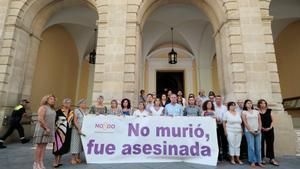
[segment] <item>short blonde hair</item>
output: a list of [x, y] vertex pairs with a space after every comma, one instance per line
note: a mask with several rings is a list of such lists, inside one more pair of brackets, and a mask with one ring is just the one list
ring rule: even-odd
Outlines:
[[40, 102], [40, 104], [41, 106], [46, 105], [48, 105], [48, 101], [50, 97], [53, 97], [56, 101], [56, 97], [52, 94], [47, 95], [43, 96]]

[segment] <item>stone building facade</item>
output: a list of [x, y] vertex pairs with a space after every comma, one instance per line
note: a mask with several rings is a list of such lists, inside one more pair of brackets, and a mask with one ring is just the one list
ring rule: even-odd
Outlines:
[[[280, 82], [276, 59], [272, 29], [272, 22], [273, 18], [270, 14], [270, 8], [271, 0], [0, 0], [0, 123], [5, 114], [9, 113], [14, 105], [22, 98], [28, 98], [35, 101], [37, 106], [39, 97], [46, 93], [33, 93], [40, 88], [38, 84], [43, 83], [43, 78], [47, 78], [49, 72], [55, 71], [56, 67], [49, 67], [44, 74], [39, 75], [39, 81], [35, 79], [40, 68], [37, 63], [43, 63], [39, 59], [41, 53], [43, 40], [48, 36], [43, 36], [44, 32], [53, 25], [57, 27], [55, 31], [59, 31], [59, 23], [68, 30], [73, 30], [73, 39], [75, 39], [75, 46], [78, 50], [79, 63], [74, 63], [80, 68], [86, 66], [80, 61], [85, 60], [94, 45], [96, 49], [96, 65], [88, 65], [87, 70], [77, 72], [75, 79], [78, 84], [70, 93], [75, 92], [74, 100], [86, 96], [91, 102], [96, 99], [98, 95], [103, 95], [105, 100], [129, 98], [136, 104], [140, 89], [145, 89], [149, 92], [155, 91], [155, 85], [151, 87], [148, 71], [150, 61], [144, 58], [145, 33], [144, 28], [149, 18], [161, 7], [172, 4], [187, 5], [200, 10], [208, 19], [211, 25], [212, 33], [210, 37], [214, 43], [216, 61], [218, 86], [219, 92], [227, 101], [250, 98], [255, 102], [261, 98], [268, 100], [270, 106], [273, 110], [276, 120], [275, 126], [276, 136], [276, 150], [278, 154], [295, 154], [296, 140], [291, 117], [283, 110]], [[209, 84], [205, 86], [205, 82], [198, 82], [201, 78], [198, 57], [193, 50], [185, 50], [182, 44], [175, 48], [183, 53], [188, 53], [186, 58], [179, 59], [178, 65], [186, 60], [188, 65], [197, 65], [192, 69], [181, 68], [190, 73], [196, 73], [190, 79], [195, 86], [189, 89], [189, 82], [184, 89], [186, 93], [196, 93], [203, 85], [206, 90], [211, 89]], [[78, 24], [82, 23], [91, 24], [83, 33], [82, 37], [74, 37], [81, 29], [79, 26], [76, 33], [75, 26], [70, 24], [71, 19]], [[89, 81], [83, 85], [89, 89], [80, 96], [83, 80]], [[81, 10], [75, 15], [67, 13], [69, 8]], [[171, 47], [157, 47], [161, 52]], [[154, 57], [154, 61], [159, 62], [165, 59]], [[95, 37], [96, 44], [93, 40], [83, 38]], [[89, 76], [88, 80], [82, 78], [85, 76], [82, 72]], [[60, 97], [72, 97], [66, 93]], [[95, 20], [94, 25], [88, 19], [92, 18]], [[80, 44], [86, 43], [85, 48], [81, 48]], [[59, 93], [59, 90], [54, 89], [49, 91]], [[169, 67], [171, 71], [177, 69], [176, 67]], [[64, 84], [67, 91], [69, 84]], [[55, 77], [62, 73], [57, 71]], [[190, 63], [188, 57], [192, 58]]]

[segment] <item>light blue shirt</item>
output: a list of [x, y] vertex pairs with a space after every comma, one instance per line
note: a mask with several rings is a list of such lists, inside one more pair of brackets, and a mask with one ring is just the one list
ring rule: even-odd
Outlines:
[[166, 105], [165, 108], [165, 115], [168, 116], [183, 116], [183, 109], [182, 105], [177, 103], [174, 105], [170, 103]]

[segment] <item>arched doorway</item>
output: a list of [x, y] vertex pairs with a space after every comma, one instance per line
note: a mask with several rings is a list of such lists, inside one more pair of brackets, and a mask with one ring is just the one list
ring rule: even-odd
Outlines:
[[300, 51], [299, 47], [300, 39], [300, 15], [299, 11], [300, 5], [300, 1], [294, 0], [278, 1], [280, 0], [272, 0], [270, 6], [270, 15], [274, 17], [272, 23], [272, 27], [274, 43], [275, 50], [281, 90], [282, 95], [285, 109], [293, 118], [293, 124], [295, 128], [300, 128], [300, 89], [299, 91], [300, 81], [298, 77], [300, 70], [299, 63], [300, 65], [300, 57], [299, 59]]
[[[212, 72], [212, 62], [216, 52], [216, 48], [214, 34], [214, 28], [209, 17], [208, 17], [203, 9], [192, 3], [185, 3], [175, 2], [173, 3], [167, 3], [155, 4], [150, 7], [151, 13], [147, 10], [146, 15], [147, 16], [142, 22], [142, 58], [140, 64], [144, 73], [140, 74], [140, 88], [144, 88], [149, 92], [159, 92], [157, 86], [158, 80], [156, 76], [156, 72], [161, 71], [184, 71], [184, 93], [187, 94], [192, 93], [196, 94], [199, 89], [203, 89], [207, 91], [213, 90], [213, 79], [219, 79], [219, 77], [214, 77], [219, 75]], [[171, 50], [171, 27], [174, 27], [174, 48], [178, 55], [178, 63], [174, 65], [168, 64], [168, 54]], [[224, 94], [224, 91], [221, 91], [217, 94]], [[221, 80], [216, 83], [222, 83]]]
[[[70, 97], [75, 100], [81, 97], [90, 97], [91, 101], [94, 70], [93, 66], [89, 65], [86, 59], [91, 50], [95, 49], [97, 36], [94, 29], [97, 28], [96, 22], [98, 19], [98, 13], [94, 0], [66, 0], [62, 1], [36, 0], [31, 0], [23, 1], [11, 0], [8, 12], [12, 15], [8, 15], [5, 24], [2, 41], [4, 45], [1, 46], [2, 58], [6, 58], [8, 64], [4, 66], [8, 69], [3, 69], [5, 77], [1, 82], [1, 108], [0, 121], [2, 121], [3, 115], [11, 113], [11, 108], [17, 104], [21, 98], [27, 98], [32, 100], [31, 105], [32, 113], [36, 112], [40, 96], [50, 92], [60, 97], [58, 107], [60, 104], [60, 100], [64, 97]], [[56, 79], [68, 79], [70, 81], [61, 86], [52, 83]], [[25, 126], [26, 133], [30, 133], [30, 125]], [[65, 62], [64, 66], [61, 62]], [[60, 69], [57, 67], [65, 67]]]
[[42, 30], [41, 40], [38, 51], [35, 71], [32, 82], [31, 98], [33, 111], [39, 106], [39, 99], [44, 95], [48, 93], [52, 93], [57, 96], [58, 105], [60, 105], [63, 98], [71, 98], [76, 104], [76, 100], [83, 98], [87, 98], [91, 101], [94, 65], [89, 64], [89, 55], [96, 47], [97, 28], [96, 21], [98, 18], [96, 10], [90, 7], [86, 4], [70, 4], [54, 13], [45, 24]]
[[[276, 57], [274, 59], [277, 64], [280, 85], [278, 90], [281, 91], [283, 102], [283, 106], [288, 115], [292, 117], [292, 121], [284, 125], [288, 125], [294, 129], [293, 133], [296, 133], [296, 140], [299, 140], [300, 136], [300, 94], [299, 86], [300, 84], [299, 76], [300, 68], [299, 69], [300, 59], [299, 57], [300, 53], [299, 47], [300, 39], [299, 35], [300, 33], [300, 15], [299, 11], [300, 5], [300, 1], [294, 0], [287, 0], [283, 1], [277, 0], [271, 0], [269, 12], [273, 18], [272, 23], [272, 34], [273, 38]], [[296, 146], [294, 150], [298, 155], [300, 152], [300, 141], [296, 141]], [[292, 137], [290, 141], [294, 139]]]

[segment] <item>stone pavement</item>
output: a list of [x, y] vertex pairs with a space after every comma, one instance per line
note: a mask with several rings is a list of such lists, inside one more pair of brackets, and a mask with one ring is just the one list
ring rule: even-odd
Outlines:
[[[241, 169], [248, 169], [252, 168], [247, 164], [234, 166], [227, 162], [223, 162], [219, 163], [217, 167], [200, 165], [195, 164], [183, 163], [156, 163], [122, 164], [116, 164], [94, 165], [88, 164], [72, 165], [69, 163], [70, 155], [65, 155], [67, 156], [63, 156], [63, 163], [64, 165], [59, 168], [64, 169], [194, 169], [198, 168], [205, 169], [230, 169], [234, 168]], [[34, 149], [32, 144], [27, 144], [23, 145], [14, 143], [15, 144], [9, 144], [7, 149], [0, 149], [0, 169], [32, 169], [33, 160], [34, 156]], [[280, 162], [280, 166], [276, 167], [271, 165], [266, 166], [267, 169], [298, 169], [300, 165], [300, 157], [292, 156], [285, 156], [277, 158]], [[47, 169], [51, 168], [53, 157], [49, 148], [46, 153], [45, 164]]]

